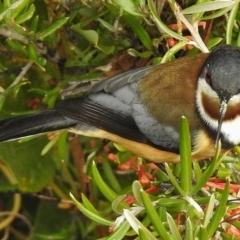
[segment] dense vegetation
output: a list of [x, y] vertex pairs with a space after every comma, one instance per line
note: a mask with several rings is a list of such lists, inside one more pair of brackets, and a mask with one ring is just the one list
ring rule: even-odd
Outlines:
[[[219, 156], [218, 151], [212, 161], [192, 162], [189, 156], [190, 146], [186, 119], [182, 119], [181, 130], [181, 148], [183, 157], [181, 163], [174, 165], [157, 166], [127, 152], [121, 147], [105, 141], [81, 137], [62, 131], [0, 144], [0, 225], [1, 239], [165, 239], [240, 239], [239, 204], [238, 198], [239, 188], [238, 160], [240, 152], [237, 146], [226, 156]], [[58, 1], [44, 0], [2, 0], [0, 6], [0, 119], [28, 114], [53, 107], [55, 102], [59, 99], [81, 95], [91, 84], [100, 79], [116, 75], [127, 70], [147, 65], [163, 63], [185, 55], [191, 55], [201, 51], [206, 52], [221, 43], [240, 45], [239, 25], [240, 21], [239, 1], [186, 1], [116, 0], [109, 1], [71, 0]]]

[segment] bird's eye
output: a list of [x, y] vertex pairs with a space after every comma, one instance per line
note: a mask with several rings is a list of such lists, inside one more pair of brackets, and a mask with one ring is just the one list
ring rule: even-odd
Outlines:
[[211, 74], [209, 70], [207, 69], [205, 73], [205, 79], [208, 84], [211, 84]]

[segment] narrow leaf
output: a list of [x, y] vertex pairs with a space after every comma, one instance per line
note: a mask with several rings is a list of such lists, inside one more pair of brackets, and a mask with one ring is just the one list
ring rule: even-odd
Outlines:
[[106, 179], [109, 185], [115, 192], [119, 193], [123, 190], [122, 189], [114, 173], [113, 174], [113, 169], [112, 169], [108, 160], [104, 160], [102, 163], [103, 170], [104, 174], [106, 177]]
[[140, 52], [132, 48], [129, 48], [131, 49], [127, 49], [129, 50], [127, 51], [129, 55], [136, 57], [144, 58], [148, 58], [153, 55], [153, 52], [152, 51], [148, 51]]
[[203, 226], [206, 227], [207, 227], [209, 223], [211, 218], [212, 218], [214, 212], [215, 202], [216, 201], [215, 196], [213, 193], [210, 198], [206, 212], [204, 217]]
[[142, 201], [146, 210], [147, 213], [154, 227], [154, 228], [161, 238], [165, 240], [170, 240], [172, 239], [171, 236], [170, 236], [162, 223], [162, 222], [150, 199], [147, 193], [142, 190], [140, 191], [141, 195]]
[[38, 15], [35, 15], [31, 21], [31, 23], [30, 27], [29, 27], [32, 32], [36, 32], [37, 30], [38, 25], [39, 17]]
[[22, 11], [30, 2], [29, 0], [20, 0], [22, 1], [18, 1], [12, 4], [10, 7], [12, 10], [14, 9], [14, 11], [11, 12], [11, 18], [13, 18], [13, 19], [17, 17], [18, 16], [20, 16], [20, 14]]
[[79, 202], [76, 200], [74, 196], [70, 193], [70, 196], [74, 202], [77, 208], [86, 216], [94, 221], [103, 225], [109, 226], [113, 226], [113, 222], [109, 220], [107, 220], [104, 216], [104, 218], [99, 215], [92, 212], [86, 208]]
[[182, 238], [180, 234], [179, 230], [174, 220], [171, 215], [167, 213], [167, 221], [171, 232], [174, 240], [182, 240]]
[[130, 225], [128, 221], [126, 221], [122, 224], [121, 225], [121, 226], [114, 231], [107, 239], [108, 240], [124, 239], [125, 236], [126, 238], [126, 233], [127, 233], [130, 227]]
[[229, 7], [235, 4], [235, 1], [213, 1], [209, 2], [206, 2], [194, 5], [190, 7], [186, 8], [183, 10], [182, 11], [183, 14], [190, 14], [206, 12], [208, 11], [212, 11], [224, 8]]
[[[119, 207], [122, 207], [122, 203], [124, 199], [125, 199], [127, 195], [121, 195], [119, 196], [113, 201], [111, 205], [112, 205], [112, 209], [115, 213], [120, 214], [122, 214], [122, 209]], [[125, 205], [124, 207], [126, 208]]]
[[197, 235], [198, 239], [210, 239], [208, 237], [208, 233], [206, 228], [202, 226], [201, 225], [198, 229], [198, 231]]
[[204, 213], [201, 207], [192, 197], [186, 196], [185, 199], [189, 204], [195, 211], [194, 212], [198, 217], [199, 218], [203, 218], [204, 214]]
[[32, 3], [31, 5], [28, 10], [28, 11], [25, 12], [19, 16], [15, 19], [15, 23], [20, 24], [27, 21], [27, 20], [31, 19], [35, 11], [35, 7]]
[[231, 44], [232, 42], [232, 36], [233, 26], [236, 20], [236, 18], [239, 8], [239, 2], [237, 2], [235, 6], [232, 8], [228, 18], [226, 32], [226, 42], [227, 44]]
[[196, 184], [192, 189], [192, 192], [191, 190], [190, 195], [194, 195], [195, 194], [206, 184], [208, 180], [212, 175], [219, 165], [223, 157], [219, 157], [221, 146], [221, 142], [219, 141], [217, 145], [217, 147], [215, 155], [210, 164], [203, 174], [202, 175], [201, 179]]
[[36, 65], [44, 71], [45, 71], [44, 67], [42, 65], [42, 61], [41, 63], [40, 58], [37, 53], [34, 45], [30, 44], [27, 47], [27, 51], [29, 59], [33, 61]]
[[172, 171], [167, 163], [165, 163], [165, 168], [169, 177], [169, 179], [174, 186], [177, 191], [183, 196], [185, 196], [185, 192], [183, 191], [181, 187], [178, 183], [178, 182], [172, 172]]
[[229, 193], [229, 188], [230, 184], [228, 180], [227, 180], [225, 188], [222, 194], [222, 196], [219, 204], [207, 227], [208, 238], [206, 239], [210, 239], [213, 235], [217, 229], [221, 220], [223, 217], [225, 213], [227, 208], [227, 204]]
[[87, 40], [95, 46], [97, 46], [99, 38], [99, 36], [97, 32], [93, 30], [85, 30], [81, 29], [79, 24], [76, 24], [71, 27], [72, 29], [80, 34]]
[[123, 20], [133, 31], [138, 37], [142, 43], [148, 50], [152, 50], [153, 49], [153, 45], [151, 39], [148, 34], [147, 32], [140, 23], [139, 20], [135, 17], [126, 14], [121, 17]]
[[137, 7], [134, 3], [134, 1], [124, 0], [113, 0], [113, 2], [119, 6], [124, 10], [134, 16], [143, 16], [141, 17], [145, 16], [145, 14], [139, 11]]
[[99, 213], [96, 209], [84, 194], [82, 193], [81, 195], [84, 206], [86, 208], [93, 213], [97, 215], [99, 215]]
[[49, 27], [42, 31], [41, 33], [37, 35], [35, 39], [38, 40], [42, 40], [46, 37], [54, 32], [59, 28], [63, 26], [68, 20], [68, 17], [63, 17], [65, 18], [61, 18], [52, 23]]
[[191, 175], [192, 177], [192, 168], [191, 149], [191, 144], [189, 127], [187, 119], [184, 117], [181, 118], [180, 131], [180, 155], [181, 173], [181, 177], [180, 175], [181, 183], [181, 187], [187, 196], [190, 191], [192, 187], [191, 184], [192, 180]]
[[141, 191], [142, 187], [140, 183], [138, 181], [134, 181], [132, 185], [132, 188], [133, 194], [136, 200], [139, 205], [143, 206], [143, 204], [141, 196]]
[[147, 239], [152, 240], [156, 240], [156, 239], [146, 227], [129, 211], [130, 210], [124, 209], [124, 215], [127, 220], [133, 229], [138, 235], [139, 233], [139, 228], [140, 228], [144, 229], [145, 233], [146, 234], [148, 235]]
[[149, 0], [148, 2], [148, 6], [152, 15], [153, 15], [153, 19], [155, 20], [156, 24], [161, 30], [165, 32], [170, 36], [176, 38], [176, 39], [188, 42], [188, 39], [180, 35], [173, 31], [162, 22], [158, 16], [155, 10], [155, 9], [154, 5], [153, 0]]
[[5, 10], [0, 14], [0, 21], [9, 13], [10, 13], [11, 10], [15, 10], [22, 4], [28, 2], [28, 0], [20, 0], [16, 1]]
[[92, 171], [93, 177], [97, 185], [104, 196], [111, 202], [116, 198], [117, 198], [117, 194], [111, 189], [108, 186], [103, 180], [96, 166], [96, 164], [93, 160], [92, 165]]
[[49, 141], [45, 147], [43, 149], [41, 153], [41, 156], [45, 155], [56, 143], [58, 140], [58, 138], [54, 138], [53, 140]]
[[187, 42], [188, 41], [181, 41], [179, 42], [167, 51], [165, 55], [163, 57], [161, 61], [161, 63], [163, 63], [167, 62], [172, 58], [174, 57], [174, 53], [175, 54], [179, 51], [185, 46], [186, 46]]
[[184, 240], [192, 240], [194, 239], [193, 234], [193, 228], [192, 223], [190, 218], [188, 216], [186, 223], [186, 230], [184, 238]]
[[227, 7], [219, 10], [217, 11], [213, 11], [213, 13], [209, 15], [202, 17], [199, 19], [197, 20], [205, 20], [214, 19], [224, 15], [225, 14], [231, 10], [232, 6], [231, 7]]
[[148, 235], [146, 231], [145, 231], [141, 228], [139, 228], [139, 238], [140, 240], [144, 240], [148, 239]]

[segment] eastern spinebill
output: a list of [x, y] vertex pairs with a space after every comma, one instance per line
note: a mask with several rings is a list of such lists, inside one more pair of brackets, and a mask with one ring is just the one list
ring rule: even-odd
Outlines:
[[58, 101], [53, 109], [34, 114], [0, 121], [0, 141], [6, 141], [40, 133], [64, 129], [82, 135], [108, 139], [121, 145], [139, 156], [154, 162], [179, 162], [179, 125], [181, 117], [185, 116], [189, 121], [192, 144], [192, 159], [197, 160], [205, 159], [213, 156], [215, 152], [215, 142], [221, 139], [223, 150], [227, 150], [240, 143], [240, 47], [225, 45], [217, 48], [210, 53], [202, 53], [192, 56], [186, 56], [170, 62], [154, 66], [148, 66], [132, 70], [117, 76], [99, 82], [92, 87], [88, 95], [83, 98], [71, 98]]

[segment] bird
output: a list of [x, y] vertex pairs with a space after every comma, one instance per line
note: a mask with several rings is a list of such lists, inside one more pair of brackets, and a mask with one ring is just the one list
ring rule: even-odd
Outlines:
[[119, 144], [136, 155], [152, 162], [159, 163], [167, 162], [176, 163], [180, 161], [179, 148], [179, 126], [182, 115], [188, 119], [192, 145], [191, 150], [192, 159], [196, 161], [211, 158], [215, 153], [216, 141], [221, 140], [222, 144], [222, 151], [226, 151], [240, 143], [240, 48], [232, 45], [223, 45], [216, 47], [211, 53], [200, 53], [190, 56], [185, 56], [163, 64], [147, 66], [128, 71], [117, 76], [105, 79], [93, 85], [86, 97], [68, 98], [57, 101], [53, 109], [43, 111], [35, 114], [0, 120], [0, 142], [13, 140], [28, 136], [46, 132], [50, 132], [62, 129], [67, 129], [71, 132], [86, 136], [107, 139]]

